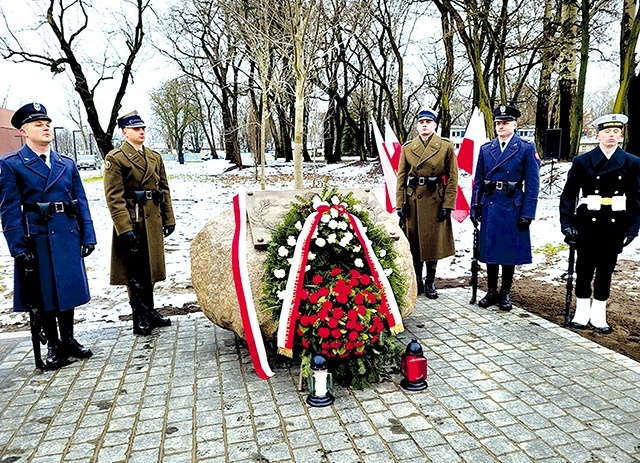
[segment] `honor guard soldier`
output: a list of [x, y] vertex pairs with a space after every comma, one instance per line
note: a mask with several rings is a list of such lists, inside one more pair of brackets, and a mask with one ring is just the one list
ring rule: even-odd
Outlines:
[[144, 146], [146, 125], [136, 111], [118, 118], [118, 124], [126, 140], [120, 147], [109, 152], [105, 158], [104, 186], [107, 204], [114, 224], [112, 246], [110, 284], [115, 285], [126, 285], [132, 310], [134, 334], [148, 335], [154, 327], [170, 326], [170, 319], [161, 315], [154, 309], [153, 284], [166, 278], [164, 247], [164, 239], [175, 230], [175, 222], [165, 167], [161, 155]]
[[[15, 259], [13, 311], [30, 311], [36, 363], [41, 368], [56, 369], [65, 364], [69, 357], [87, 358], [92, 355], [91, 350], [81, 345], [74, 337], [74, 308], [89, 301], [90, 296], [84, 260], [95, 249], [96, 237], [84, 188], [75, 161], [50, 149], [53, 138], [51, 120], [43, 104], [31, 103], [20, 108], [12, 117], [11, 124], [18, 129], [26, 144], [21, 149], [0, 158], [0, 214], [4, 233], [11, 255]], [[48, 348], [47, 361], [43, 365], [39, 353], [38, 335], [42, 329]], [[37, 327], [33, 335], [34, 322]]]
[[[453, 142], [434, 133], [437, 126], [437, 115], [432, 109], [424, 109], [417, 114], [416, 130], [419, 135], [403, 145], [398, 169], [396, 203], [403, 206], [397, 209], [398, 214], [406, 223], [406, 235], [410, 245], [419, 293], [423, 291], [427, 298], [436, 299], [438, 294], [435, 288], [435, 280], [437, 260], [451, 256], [455, 252], [451, 221], [451, 212], [455, 207], [455, 203], [458, 180], [458, 169]], [[426, 261], [426, 278], [423, 285], [423, 266]]]
[[560, 215], [561, 229], [567, 242], [576, 246], [576, 310], [570, 326], [583, 330], [589, 323], [600, 333], [607, 334], [612, 331], [606, 320], [606, 306], [610, 293], [610, 286], [618, 255], [637, 236], [640, 225], [640, 160], [618, 147], [623, 138], [623, 128], [628, 119], [623, 114], [610, 114], [598, 118], [595, 122], [599, 146], [588, 152], [574, 157], [560, 200]]
[[[498, 304], [501, 310], [508, 311], [512, 309], [510, 294], [516, 265], [532, 263], [531, 243], [529, 225], [535, 217], [539, 187], [539, 173], [540, 161], [533, 143], [522, 139], [515, 132], [520, 111], [511, 105], [499, 105], [493, 112], [497, 137], [480, 148], [476, 169], [471, 207], [471, 220], [480, 224], [479, 249], [479, 261], [487, 263], [487, 274], [488, 290], [486, 296], [477, 303], [481, 307], [487, 307]], [[500, 292], [498, 292], [499, 265], [502, 265], [502, 283]]]

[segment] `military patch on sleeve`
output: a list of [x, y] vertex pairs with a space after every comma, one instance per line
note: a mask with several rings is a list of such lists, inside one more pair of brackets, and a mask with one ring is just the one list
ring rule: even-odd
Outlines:
[[108, 160], [106, 160], [104, 166], [105, 164], [105, 169], [108, 170], [111, 168], [111, 162]]

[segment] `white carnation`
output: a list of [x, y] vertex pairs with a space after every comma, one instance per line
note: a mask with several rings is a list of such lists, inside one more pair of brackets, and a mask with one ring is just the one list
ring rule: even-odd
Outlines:
[[308, 260], [314, 260], [316, 256], [315, 253], [311, 252], [309, 252], [308, 255]]
[[285, 296], [285, 290], [281, 290], [283, 291], [277, 291], [277, 296], [279, 300], [284, 300]]
[[340, 201], [338, 197], [334, 195], [335, 196], [332, 196], [331, 200], [332, 204], [336, 205], [339, 204]]
[[359, 268], [361, 268], [365, 265], [364, 264], [361, 258], [356, 258], [354, 261], [354, 265]]
[[337, 218], [339, 215], [339, 213], [337, 209], [333, 208], [330, 211], [330, 213], [333, 218]]
[[300, 221], [297, 221], [295, 225], [295, 228], [300, 231], [301, 229], [302, 231], [302, 225]]
[[338, 227], [338, 223], [337, 221], [332, 219], [328, 223], [328, 227], [334, 230]]
[[362, 206], [360, 204], [356, 204], [354, 207], [354, 210], [357, 212], [361, 212], [362, 210]]
[[379, 253], [379, 257], [385, 257], [387, 253], [385, 249], [381, 249]]
[[326, 214], [326, 213], [320, 218], [321, 222], [326, 223], [328, 223], [331, 219], [331, 218], [330, 214]]
[[315, 244], [319, 247], [323, 247], [326, 245], [326, 241], [324, 238], [320, 237], [318, 237], [317, 239], [316, 237]]
[[358, 253], [361, 251], [361, 246], [359, 245], [357, 245], [353, 247], [353, 252]]
[[390, 268], [386, 269], [384, 269], [384, 272], [387, 277], [391, 275], [393, 272], [394, 271]]
[[337, 240], [337, 236], [335, 233], [331, 233], [327, 238], [327, 242], [330, 244], [334, 244]]
[[281, 279], [285, 277], [286, 275], [286, 273], [284, 269], [275, 269], [273, 272], [275, 277], [279, 279]]
[[297, 241], [295, 237], [290, 235], [287, 239], [287, 244], [290, 246], [295, 246]]
[[289, 251], [288, 250], [285, 246], [280, 246], [278, 250], [278, 252], [279, 256], [284, 257], [286, 257], [287, 256]]
[[348, 224], [344, 221], [340, 221], [338, 224], [338, 229], [342, 230], [346, 230], [348, 228]]

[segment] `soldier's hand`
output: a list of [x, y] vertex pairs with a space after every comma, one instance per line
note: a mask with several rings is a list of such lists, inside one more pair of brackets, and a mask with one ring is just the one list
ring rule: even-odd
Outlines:
[[136, 251], [139, 249], [140, 241], [138, 237], [133, 230], [128, 230], [130, 231], [125, 232], [118, 236], [118, 237], [128, 249], [132, 251]]
[[400, 219], [404, 219], [403, 220], [407, 218], [406, 215], [406, 214], [403, 208], [397, 208], [396, 211]]
[[522, 232], [528, 230], [533, 219], [525, 217], [520, 217], [517, 222], [518, 230]]
[[568, 227], [562, 230], [562, 232], [565, 237], [565, 243], [569, 244], [570, 245], [575, 245], [577, 241], [577, 239], [578, 233], [576, 229], [572, 227]]
[[451, 215], [451, 209], [445, 208], [441, 208], [439, 211], [438, 216], [438, 220], [442, 222], [443, 221], [447, 220]]
[[163, 228], [163, 233], [165, 237], [167, 237], [173, 233], [175, 229], [175, 225], [168, 225], [164, 227]]
[[95, 245], [91, 244], [86, 244], [88, 245], [82, 245], [81, 256], [83, 258], [84, 258], [90, 255], [95, 249]]
[[29, 251], [25, 251], [20, 253], [15, 256], [15, 261], [18, 267], [23, 270], [34, 270], [36, 262], [35, 261], [35, 257]]
[[477, 207], [475, 207], [471, 209], [470, 214], [470, 220], [471, 220], [474, 227], [478, 227], [481, 221], [481, 209]]
[[623, 247], [625, 247], [629, 245], [634, 239], [637, 235], [626, 234], [623, 244]]

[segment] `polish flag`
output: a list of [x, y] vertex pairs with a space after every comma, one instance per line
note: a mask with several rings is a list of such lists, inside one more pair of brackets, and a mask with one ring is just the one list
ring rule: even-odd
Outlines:
[[388, 121], [386, 121], [385, 133], [386, 139], [384, 139], [376, 122], [372, 117], [372, 122], [373, 130], [379, 154], [379, 157], [385, 180], [385, 189], [386, 209], [388, 213], [393, 213], [396, 208], [396, 200], [397, 174], [401, 151], [401, 146], [397, 138], [390, 127]]
[[[457, 156], [457, 160], [459, 169], [469, 174], [471, 180], [466, 182], [460, 177], [456, 199], [456, 207], [451, 216], [460, 222], [464, 221], [470, 214], [470, 203], [463, 191], [468, 191], [469, 197], [470, 198], [473, 186], [473, 182], [480, 146], [488, 141], [483, 114], [477, 107], [474, 109]], [[463, 183], [465, 188], [460, 188]]]

